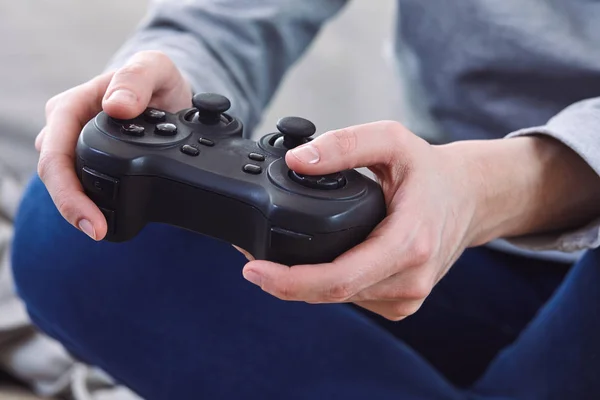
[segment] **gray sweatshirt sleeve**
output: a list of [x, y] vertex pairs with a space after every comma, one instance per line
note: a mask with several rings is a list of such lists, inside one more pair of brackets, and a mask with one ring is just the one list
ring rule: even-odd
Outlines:
[[[578, 102], [568, 107], [552, 118], [543, 126], [524, 129], [509, 134], [507, 138], [536, 134], [543, 134], [553, 137], [572, 149], [582, 157], [599, 176], [600, 174], [600, 98], [593, 98]], [[581, 250], [600, 247], [600, 220], [596, 220], [576, 230], [549, 235], [539, 235], [515, 238], [510, 240], [512, 244], [532, 250], [557, 250], [565, 252], [575, 252]]]
[[287, 70], [303, 53], [310, 44], [324, 23], [345, 5], [345, 0], [152, 0], [148, 13], [138, 28], [110, 62], [108, 69], [120, 68], [134, 53], [145, 50], [158, 50], [167, 54], [190, 82], [194, 91], [216, 92], [228, 96], [232, 101], [231, 114], [241, 119], [245, 125], [245, 135], [249, 136], [260, 120], [262, 112], [270, 100]]

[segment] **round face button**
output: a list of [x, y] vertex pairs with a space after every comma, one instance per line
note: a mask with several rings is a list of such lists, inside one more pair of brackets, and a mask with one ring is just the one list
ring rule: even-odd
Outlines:
[[136, 124], [123, 124], [121, 128], [122, 132], [127, 135], [132, 136], [140, 137], [144, 135], [145, 129], [144, 127]]
[[163, 111], [155, 109], [147, 109], [144, 113], [144, 118], [149, 122], [153, 123], [157, 123], [164, 122], [166, 118], [166, 113]]
[[177, 126], [171, 123], [161, 123], [156, 126], [155, 132], [157, 135], [164, 136], [173, 136], [177, 134]]

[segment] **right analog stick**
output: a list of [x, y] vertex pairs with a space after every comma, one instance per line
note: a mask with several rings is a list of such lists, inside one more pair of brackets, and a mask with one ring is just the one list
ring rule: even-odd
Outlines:
[[316, 126], [310, 121], [300, 117], [287, 117], [280, 119], [277, 123], [277, 129], [283, 135], [276, 139], [274, 145], [275, 147], [284, 148], [289, 150], [308, 142], [310, 137], [316, 132]]

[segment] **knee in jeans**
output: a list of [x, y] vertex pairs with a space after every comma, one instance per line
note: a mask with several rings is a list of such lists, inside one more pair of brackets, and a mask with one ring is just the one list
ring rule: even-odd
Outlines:
[[18, 293], [30, 311], [34, 310], [43, 319], [55, 320], [56, 315], [47, 315], [62, 309], [61, 303], [69, 294], [68, 286], [74, 271], [69, 266], [70, 259], [80, 252], [78, 248], [83, 242], [78, 231], [61, 218], [53, 204], [44, 186], [38, 178], [33, 178], [23, 197], [15, 222], [15, 227], [11, 255], [11, 265], [16, 288]]

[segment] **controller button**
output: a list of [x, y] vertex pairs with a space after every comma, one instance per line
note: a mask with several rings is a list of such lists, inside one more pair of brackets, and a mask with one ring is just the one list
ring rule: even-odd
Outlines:
[[89, 167], [83, 167], [82, 172], [82, 183], [85, 189], [93, 193], [101, 195], [110, 200], [114, 200], [117, 196], [118, 180], [109, 176], [88, 168]]
[[275, 139], [274, 146], [279, 148], [292, 149], [309, 141], [311, 136], [316, 132], [316, 126], [310, 121], [300, 117], [287, 117], [280, 119], [277, 123], [277, 129], [283, 135]]
[[265, 155], [257, 153], [251, 153], [247, 156], [252, 160], [257, 161], [265, 161]]
[[147, 109], [144, 113], [144, 118], [149, 122], [153, 123], [157, 123], [164, 122], [166, 119], [166, 114], [164, 111], [153, 109]]
[[193, 96], [192, 103], [194, 107], [198, 110], [198, 120], [202, 123], [210, 125], [216, 124], [222, 121], [221, 117], [231, 106], [230, 100], [221, 95], [213, 93], [200, 93]]
[[243, 167], [243, 171], [247, 173], [254, 174], [259, 174], [262, 172], [262, 168], [260, 166], [252, 164], [247, 164]]
[[173, 136], [177, 134], [177, 128], [175, 124], [169, 123], [161, 123], [156, 126], [155, 132], [157, 135], [164, 136]]
[[99, 208], [100, 210], [103, 214], [107, 222], [108, 229], [108, 233], [113, 234], [114, 234], [115, 230], [115, 211], [100, 207]]
[[214, 146], [215, 143], [212, 140], [204, 138], [199, 138], [198, 142], [203, 145], [206, 146], [210, 147]]
[[315, 176], [299, 174], [294, 171], [290, 170], [289, 175], [292, 180], [297, 183], [309, 188], [325, 190], [332, 190], [337, 189], [343, 187], [346, 183], [346, 179], [341, 173], [337, 173], [319, 176]]
[[181, 149], [181, 151], [185, 154], [192, 156], [198, 156], [200, 152], [200, 151], [197, 147], [189, 145], [183, 145]]
[[139, 125], [130, 123], [131, 124], [124, 124], [121, 129], [123, 133], [127, 135], [132, 136], [140, 137], [144, 135], [145, 129], [144, 127]]
[[271, 228], [270, 243], [270, 248], [283, 249], [308, 250], [308, 246], [314, 238], [310, 235], [304, 234], [280, 228], [276, 227]]

